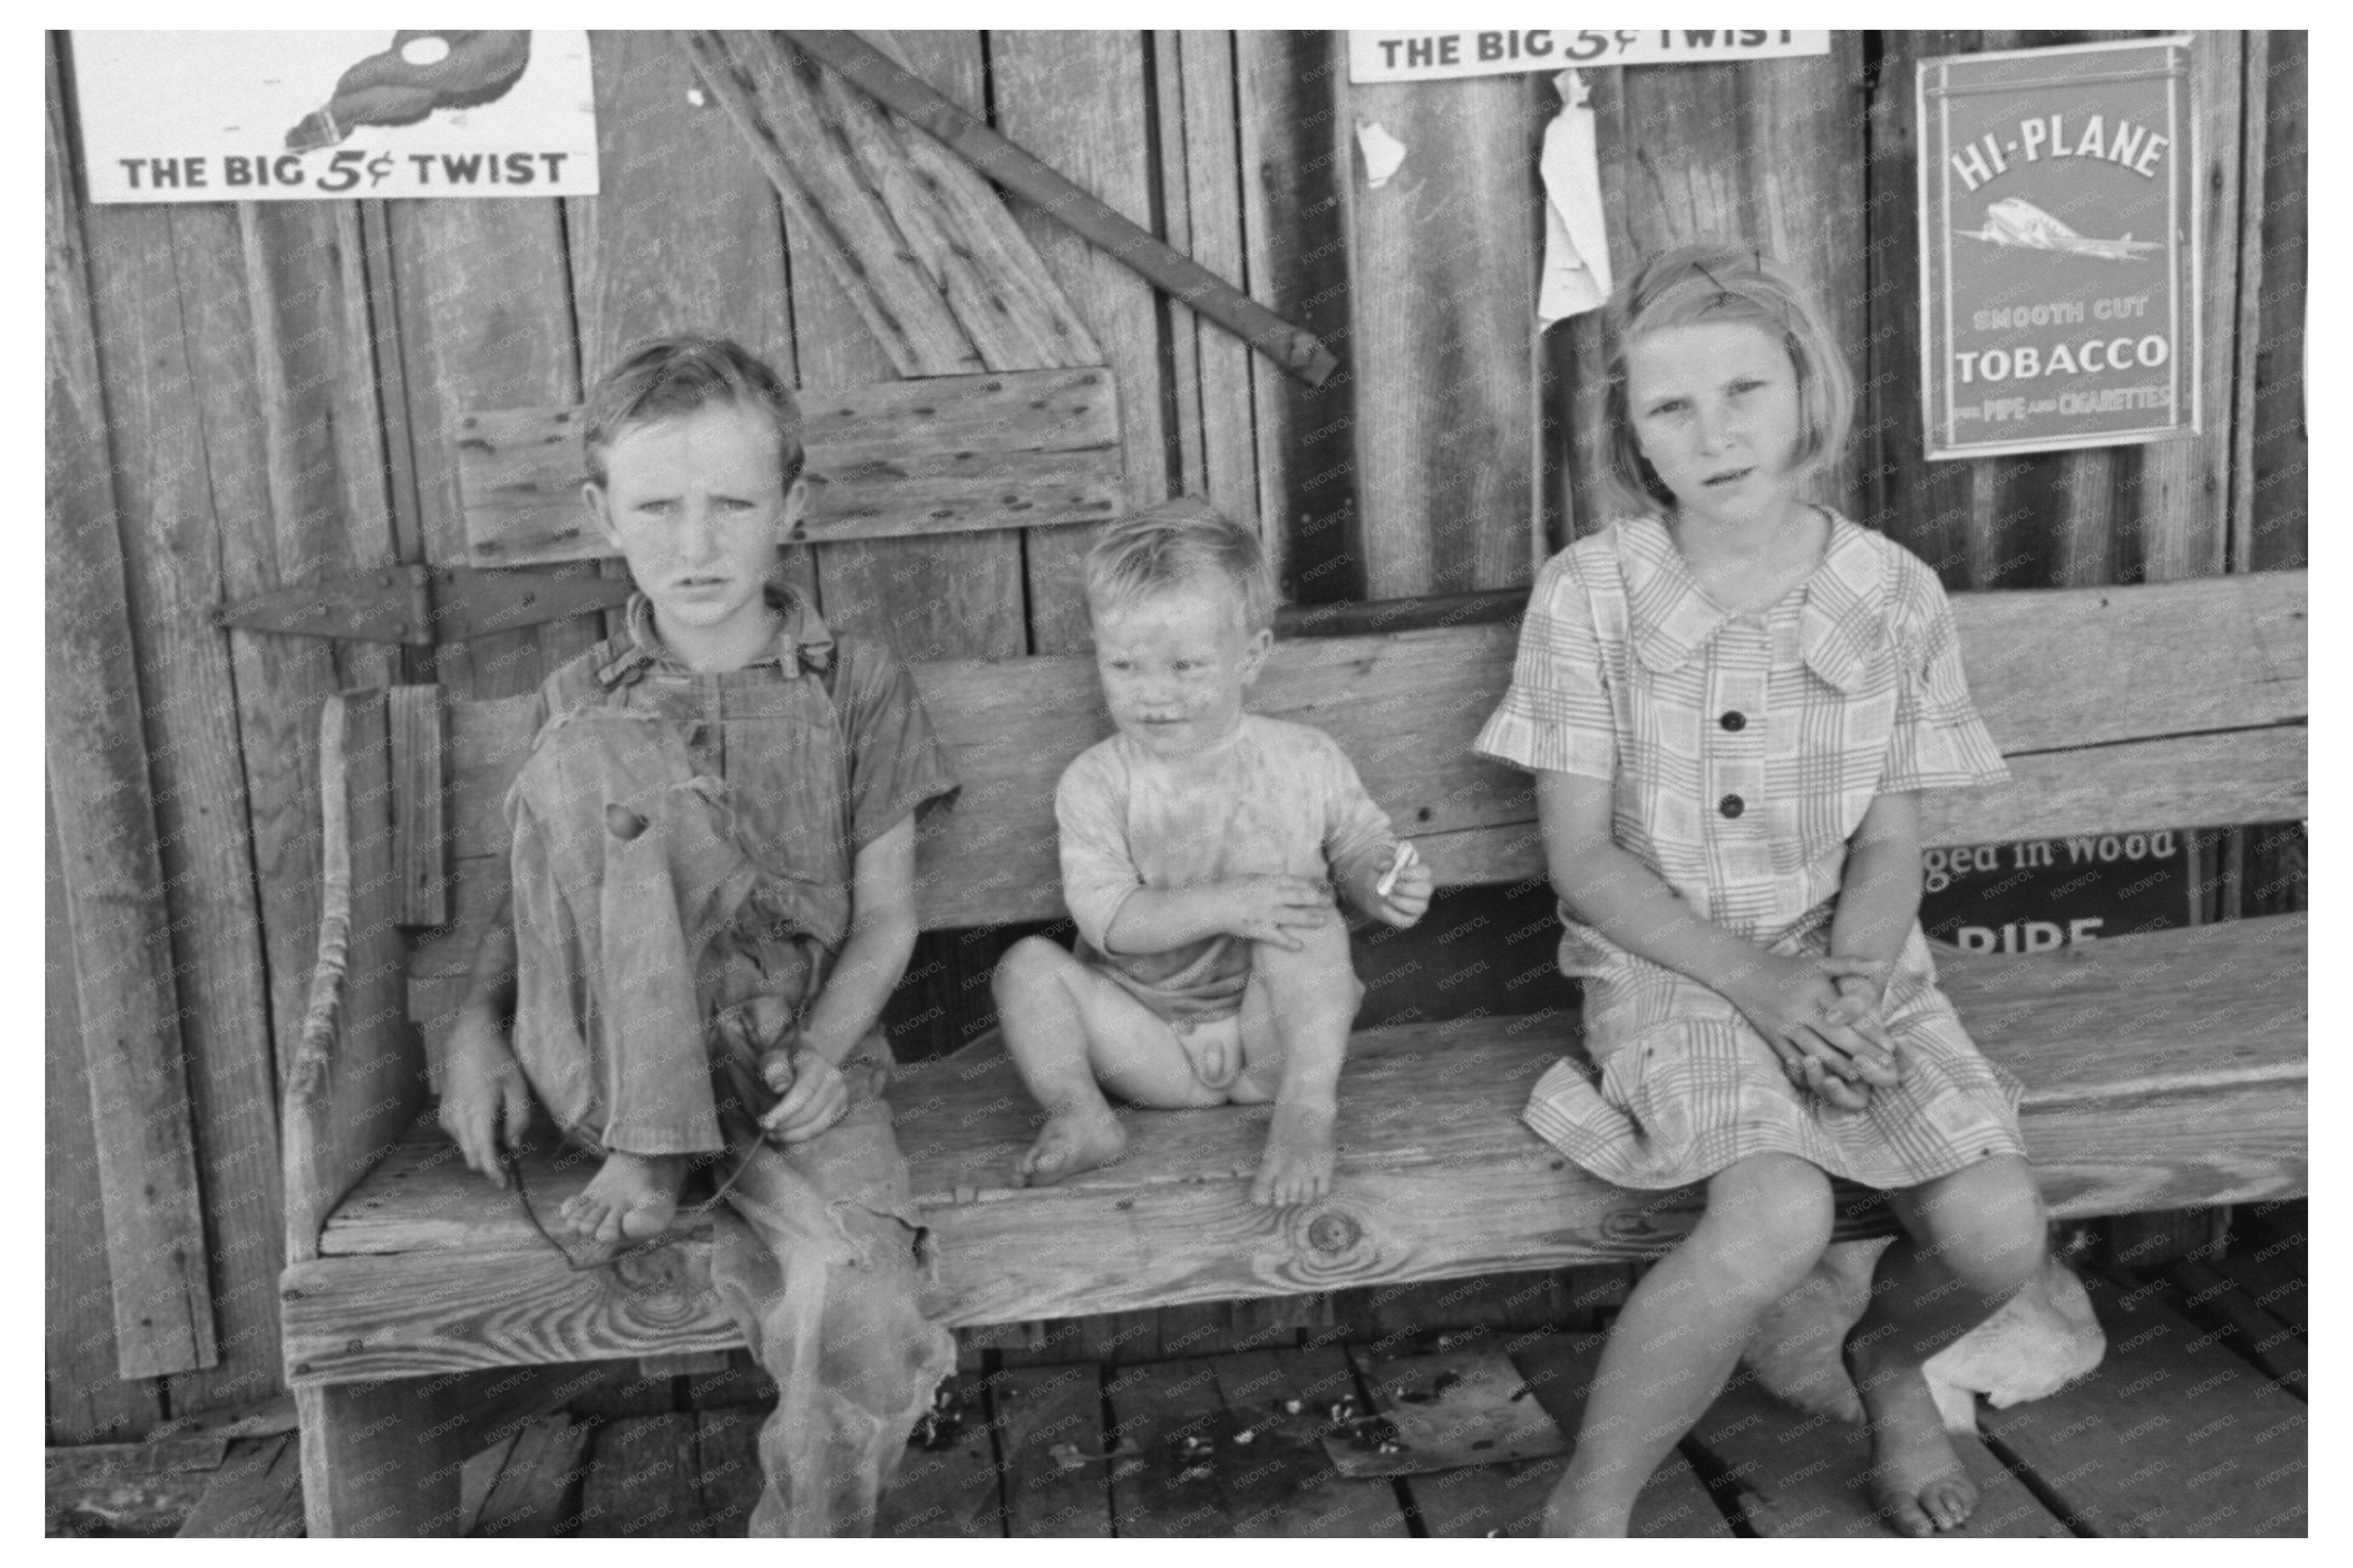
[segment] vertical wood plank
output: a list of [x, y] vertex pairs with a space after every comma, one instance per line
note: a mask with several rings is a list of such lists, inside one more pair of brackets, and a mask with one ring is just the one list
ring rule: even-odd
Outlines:
[[2202, 324], [2200, 367], [2202, 431], [2199, 437], [2155, 443], [2144, 447], [2139, 477], [2138, 534], [2145, 543], [2142, 579], [2154, 582], [2221, 573], [2228, 549], [2232, 397], [2240, 269], [2242, 34], [2203, 29], [2189, 35], [2199, 164], [2192, 187], [2201, 204]]
[[[1186, 30], [1156, 33], [1154, 52], [1160, 119], [1161, 173], [1166, 239], [1173, 247], [1249, 293], [1251, 285], [1243, 245], [1239, 124], [1233, 35], [1223, 30]], [[1249, 346], [1171, 298], [1167, 303], [1182, 489], [1205, 495], [1221, 512], [1265, 533], [1260, 519]]]
[[[454, 416], [473, 409], [574, 404], [581, 395], [560, 203], [555, 197], [493, 201], [421, 201], [390, 204], [387, 216], [400, 349], [426, 560], [462, 565], [467, 558], [453, 433]], [[437, 652], [438, 679], [463, 696], [483, 698], [526, 693], [564, 659], [593, 644], [600, 634], [589, 616], [447, 645]]]
[[[1148, 158], [1150, 88], [1143, 34], [1130, 30], [995, 31], [987, 38], [997, 130], [1141, 227], [1155, 226]], [[1104, 350], [1119, 398], [1129, 500], [1138, 507], [1167, 498], [1171, 480], [1161, 372], [1162, 316], [1155, 290], [1123, 263], [1024, 203], [1008, 204], [1044, 262]], [[1099, 529], [1097, 524], [1031, 531], [1025, 539], [1032, 653], [1065, 653], [1090, 647], [1080, 562]]]
[[1533, 384], [1529, 359], [1542, 231], [1536, 167], [1545, 125], [1558, 101], [1542, 77], [1514, 75], [1454, 81], [1351, 86], [1343, 92], [1345, 132], [1377, 123], [1409, 149], [1397, 173], [1377, 191], [1366, 184], [1360, 152], [1351, 145], [1341, 188], [1351, 216], [1352, 368], [1356, 378], [1354, 437], [1361, 487], [1367, 596], [1388, 598], [1507, 586], [1528, 579]]
[[45, 784], [45, 1208], [44, 1330], [47, 1441], [53, 1446], [129, 1441], [143, 1436], [162, 1417], [156, 1382], [119, 1376], [102, 1196], [82, 1040], [71, 927], [67, 916], [64, 870], [53, 800]]
[[1348, 129], [1342, 124], [1337, 101], [1345, 69], [1344, 41], [1337, 32], [1247, 30], [1235, 33], [1246, 268], [1254, 298], [1318, 336], [1342, 357], [1343, 366], [1319, 388], [1305, 387], [1253, 353], [1249, 358], [1258, 458], [1261, 520], [1284, 597], [1301, 605], [1362, 599], [1366, 566], [1357, 540], [1360, 502], [1353, 436], [1356, 389], [1345, 181], [1354, 177]]
[[2259, 303], [2253, 407], [2242, 416], [2251, 425], [2249, 538], [2233, 560], [2243, 570], [2298, 569], [2307, 564], [2308, 453], [2304, 407], [2305, 305], [2308, 262], [2308, 34], [2298, 29], [2271, 32], [2263, 52], [2265, 131], [2261, 188], [2248, 198], [2261, 212], [2262, 287], [2253, 292]]
[[1886, 32], [1869, 120], [1871, 154], [1866, 175], [1866, 208], [1873, 216], [1868, 247], [1868, 283], [1873, 302], [1870, 353], [1862, 366], [1865, 390], [1862, 402], [1867, 480], [1860, 520], [1919, 554], [1949, 589], [1969, 586], [1967, 542], [1970, 512], [1969, 464], [1926, 461], [1919, 371], [1921, 317], [1917, 195], [1920, 150], [1915, 102], [1915, 68], [1920, 58], [1977, 48], [1975, 33], [1924, 31]]
[[2242, 35], [2240, 81], [2241, 135], [2238, 148], [2242, 198], [2237, 216], [2235, 247], [2239, 276], [2229, 343], [2232, 353], [2225, 571], [2244, 571], [2252, 545], [2258, 356], [2262, 346], [2262, 300], [2266, 283], [2263, 243], [2268, 113], [2270, 33], [2253, 30]]
[[616, 30], [597, 33], [592, 48], [602, 174], [598, 195], [567, 199], [565, 209], [575, 279], [580, 352], [586, 379], [593, 379], [638, 340], [686, 331], [730, 336], [775, 365], [789, 370], [793, 331], [777, 196], [720, 107], [703, 90], [684, 55], [662, 31]]
[[407, 685], [390, 688], [387, 701], [392, 772], [396, 783], [393, 825], [393, 853], [401, 885], [399, 924], [438, 927], [449, 921], [449, 849], [444, 817], [446, 716], [438, 685]]
[[[71, 163], [53, 85], [48, 130], [48, 774], [58, 811], [106, 1220], [121, 1369], [132, 1376], [216, 1365], [216, 1325], [198, 1196], [195, 1126], [205, 1108], [189, 1083], [244, 1043], [268, 1050], [226, 647], [202, 618], [218, 583], [206, 580], [206, 511], [177, 308], [162, 209], [141, 209], [89, 230], [88, 257], [71, 210]], [[119, 454], [110, 491], [106, 471], [110, 441]], [[185, 966], [176, 986], [167, 968], [175, 957]]]

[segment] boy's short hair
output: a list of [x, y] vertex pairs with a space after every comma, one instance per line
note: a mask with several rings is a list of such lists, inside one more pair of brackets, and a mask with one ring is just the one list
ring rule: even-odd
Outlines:
[[766, 418], [776, 431], [783, 484], [788, 490], [805, 466], [801, 414], [795, 395], [768, 364], [731, 339], [681, 334], [650, 341], [634, 347], [594, 385], [585, 406], [583, 443], [589, 478], [600, 486], [607, 482], [605, 454], [625, 430], [717, 405], [744, 408]]
[[1652, 331], [1698, 324], [1750, 323], [1781, 342], [1796, 371], [1801, 427], [1794, 459], [1802, 471], [1835, 463], [1851, 433], [1854, 389], [1848, 363], [1810, 297], [1775, 261], [1752, 247], [1704, 241], [1657, 253], [1644, 260], [1615, 290], [1605, 310], [1606, 379], [1600, 484], [1607, 516], [1640, 516], [1673, 506], [1673, 497], [1638, 450], [1627, 384], [1627, 354], [1632, 342]]
[[1085, 557], [1085, 589], [1091, 616], [1128, 609], [1156, 594], [1203, 575], [1216, 575], [1231, 584], [1240, 597], [1245, 634], [1253, 635], [1272, 626], [1277, 597], [1261, 542], [1254, 532], [1228, 518], [1201, 499], [1188, 495], [1135, 511], [1106, 530]]

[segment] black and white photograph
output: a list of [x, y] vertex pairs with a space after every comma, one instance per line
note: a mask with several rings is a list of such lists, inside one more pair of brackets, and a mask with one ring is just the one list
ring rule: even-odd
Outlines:
[[44, 33], [44, 1534], [48, 1537], [845, 1538], [906, 1560], [934, 1539], [2308, 1539], [2308, 33], [2299, 30], [1453, 29], [377, 30], [332, 27]]

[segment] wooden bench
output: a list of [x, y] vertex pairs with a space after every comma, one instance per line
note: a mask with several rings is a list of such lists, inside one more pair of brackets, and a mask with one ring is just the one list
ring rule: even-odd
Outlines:
[[[288, 1258], [281, 1309], [286, 1369], [301, 1405], [305, 1487], [312, 1534], [449, 1532], [456, 1520], [458, 1465], [502, 1422], [564, 1400], [569, 1363], [719, 1349], [741, 1342], [707, 1282], [708, 1229], [608, 1269], [571, 1272], [517, 1205], [468, 1173], [429, 1118], [430, 1063], [485, 911], [505, 879], [499, 796], [527, 748], [526, 699], [449, 705], [413, 689], [346, 693], [323, 713], [327, 896], [311, 1014], [284, 1100]], [[1540, 1013], [1360, 1032], [1342, 1084], [1338, 1189], [1312, 1210], [1271, 1213], [1246, 1203], [1263, 1110], [1139, 1113], [1130, 1159], [1044, 1192], [1008, 1187], [1005, 1177], [1032, 1134], [1027, 1097], [988, 1044], [905, 1070], [892, 1096], [925, 1219], [940, 1247], [937, 1313], [962, 1326], [1656, 1255], [1694, 1217], [1697, 1194], [1625, 1193], [1573, 1169], [1516, 1120], [1529, 1083], [1577, 1037], [1573, 1016]], [[2300, 818], [2306, 798], [2304, 574], [2274, 574], [2138, 587], [1960, 595], [1956, 604], [1972, 689], [2015, 775], [2007, 788], [1927, 797], [1931, 846]], [[2029, 1085], [2024, 1127], [2052, 1212], [2064, 1217], [2242, 1201], [2301, 1192], [2306, 1169], [2305, 921], [2299, 915], [2126, 937], [2044, 954], [1947, 959], [1947, 986], [1978, 1041]], [[1527, 778], [1472, 755], [1469, 742], [1506, 686], [1514, 640], [1511, 595], [1295, 616], [1345, 631], [1279, 642], [1252, 706], [1325, 728], [1447, 887], [1521, 883], [1545, 875]], [[920, 666], [916, 679], [965, 784], [958, 806], [920, 848], [920, 903], [927, 930], [1058, 918], [1051, 787], [1066, 761], [1106, 731], [1089, 659], [1042, 658]], [[534, 1199], [553, 1204], [586, 1180], [588, 1165], [542, 1155], [527, 1171]], [[440, 904], [431, 887], [445, 840], [454, 874], [449, 923], [414, 937], [399, 922]]]

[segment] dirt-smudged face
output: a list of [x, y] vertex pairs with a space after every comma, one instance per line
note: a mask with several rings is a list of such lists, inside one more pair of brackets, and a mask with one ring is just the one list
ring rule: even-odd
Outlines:
[[1262, 665], [1272, 640], [1271, 631], [1245, 632], [1240, 591], [1216, 576], [1196, 576], [1122, 609], [1100, 611], [1094, 618], [1097, 665], [1109, 711], [1121, 731], [1159, 757], [1178, 757], [1201, 752], [1230, 736], [1239, 727], [1244, 694]]
[[807, 500], [805, 483], [786, 489], [775, 428], [756, 413], [729, 405], [715, 405], [623, 430], [605, 451], [606, 482], [585, 487], [588, 503], [605, 536], [624, 553], [637, 585], [653, 602], [656, 629], [671, 647], [698, 667], [712, 657], [744, 663], [762, 651], [775, 626], [763, 589]]

